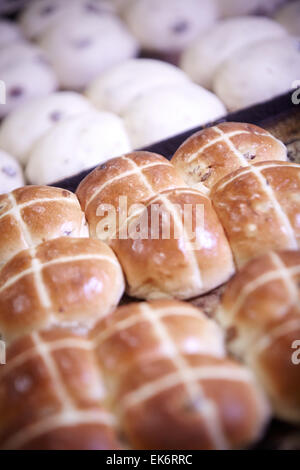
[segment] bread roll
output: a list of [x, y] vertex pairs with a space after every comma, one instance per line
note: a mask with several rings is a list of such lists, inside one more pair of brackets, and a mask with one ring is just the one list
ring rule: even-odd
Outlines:
[[77, 194], [88, 221], [91, 236], [108, 242], [119, 258], [127, 279], [127, 293], [138, 298], [175, 297], [182, 299], [188, 299], [206, 292], [227, 281], [234, 271], [231, 252], [221, 226], [212, 207], [210, 200], [199, 192], [186, 187], [183, 181], [169, 162], [158, 155], [146, 152], [137, 152], [110, 161], [87, 176], [79, 186]]
[[56, 92], [44, 97], [34, 99], [22, 105], [8, 115], [1, 124], [0, 131], [0, 147], [15, 156], [23, 165], [27, 164], [31, 149], [36, 142], [40, 138], [57, 123], [67, 118], [79, 115], [80, 114], [92, 110], [90, 103], [82, 96], [74, 92]]
[[133, 100], [142, 94], [150, 93], [152, 89], [162, 85], [170, 85], [176, 83], [188, 82], [188, 78], [180, 69], [172, 65], [162, 61], [151, 59], [130, 59], [112, 67], [95, 79], [89, 86], [85, 94], [97, 108], [120, 114], [124, 113]]
[[202, 35], [190, 44], [184, 52], [181, 58], [180, 66], [190, 77], [193, 81], [206, 88], [212, 89], [214, 77], [218, 69], [224, 61], [228, 59], [237, 51], [244, 46], [248, 46], [258, 41], [271, 38], [282, 37], [288, 34], [283, 27], [273, 20], [268, 18], [251, 16], [232, 18], [218, 22]]
[[268, 132], [257, 126], [249, 124], [230, 122], [226, 122], [213, 127], [210, 127], [194, 134], [185, 141], [179, 148], [174, 155], [171, 161], [183, 177], [187, 184], [204, 192], [210, 191], [219, 180], [230, 173], [242, 167], [248, 167], [260, 161], [275, 160], [287, 160], [287, 149], [282, 143]]
[[288, 36], [286, 37], [278, 38], [260, 41], [240, 49], [221, 65], [214, 79], [213, 90], [225, 104], [228, 109], [232, 111], [274, 98], [276, 96], [287, 92], [292, 89], [294, 81], [300, 76], [300, 64], [299, 39]]
[[46, 30], [44, 34], [39, 38], [39, 44], [46, 52], [51, 60], [59, 81], [61, 87], [66, 89], [79, 90], [84, 88], [101, 73], [108, 69], [112, 66], [125, 60], [136, 56], [138, 52], [138, 45], [135, 39], [130, 33], [122, 22], [116, 17], [112, 15], [92, 15], [88, 13], [84, 14], [68, 15]]
[[[247, 446], [259, 438], [269, 418], [269, 407], [250, 371], [225, 357], [223, 336], [221, 329], [198, 310], [190, 305], [174, 301], [161, 302], [132, 304], [118, 309], [104, 321], [99, 322], [89, 336], [73, 329], [56, 327], [26, 335], [10, 344], [7, 350], [7, 365], [0, 369], [1, 401], [0, 448], [9, 450], [94, 449], [119, 449], [125, 446], [116, 437], [121, 433], [126, 445], [138, 449], [204, 449], [237, 448]], [[238, 407], [239, 413], [231, 413]]]
[[127, 226], [128, 230], [126, 236], [112, 238], [110, 244], [122, 265], [127, 281], [127, 291], [129, 295], [143, 299], [152, 299], [166, 297], [175, 297], [179, 299], [189, 299], [208, 292], [226, 282], [234, 272], [232, 254], [222, 227], [208, 198], [198, 191], [187, 188], [176, 188], [154, 195], [144, 208], [127, 219]]
[[112, 13], [114, 9], [109, 0], [35, 0], [30, 0], [30, 1], [20, 16], [20, 25], [26, 37], [30, 39], [36, 39], [60, 21], [66, 21], [71, 14], [84, 15], [88, 14], [93, 15], [99, 15], [105, 13]]
[[270, 161], [255, 164], [249, 167], [240, 169], [226, 176], [215, 185], [211, 195], [214, 207], [224, 228], [232, 249], [236, 263], [240, 267], [253, 257], [263, 254], [270, 250], [293, 249], [299, 248], [300, 238], [300, 199], [299, 195], [300, 183], [300, 165], [286, 162]]
[[20, 252], [1, 268], [0, 275], [0, 331], [8, 341], [25, 334], [52, 325], [77, 325], [90, 328], [96, 320], [112, 311], [118, 303], [124, 291], [124, 282], [121, 268], [115, 256], [108, 246], [97, 240], [62, 237], [42, 243], [36, 247]]
[[[0, 151], [0, 194], [6, 193], [11, 191], [25, 184], [24, 181], [23, 172], [18, 162], [12, 156], [1, 150]], [[0, 263], [1, 266], [1, 260]]]
[[33, 98], [44, 96], [54, 91], [57, 87], [57, 80], [53, 70], [45, 54], [40, 48], [21, 41], [17, 41], [6, 47], [1, 48], [0, 61], [0, 73], [1, 81], [5, 86], [4, 95], [5, 93], [5, 104], [2, 95], [2, 86], [1, 89], [0, 119], [9, 113], [9, 112]]
[[114, 429], [115, 419], [105, 406], [106, 391], [89, 341], [83, 336], [67, 330], [57, 328], [51, 330], [24, 336], [7, 349], [7, 364], [0, 368], [0, 388], [1, 392], [0, 409], [1, 418], [0, 427], [0, 448], [7, 450], [88, 450], [121, 449]]
[[92, 110], [82, 114], [70, 117], [58, 123], [46, 132], [35, 144], [30, 151], [25, 173], [29, 182], [35, 184], [48, 184], [68, 177], [87, 169], [94, 167], [110, 158], [120, 155], [125, 152], [130, 151], [131, 147], [127, 134], [122, 121], [119, 117], [111, 113], [94, 111]]
[[275, 18], [289, 33], [296, 36], [300, 36], [300, 20], [299, 22], [300, 14], [300, 0], [294, 1], [285, 5], [276, 13]]
[[131, 31], [139, 41], [144, 49], [152, 51], [163, 52], [180, 52], [199, 34], [211, 26], [216, 20], [216, 10], [214, 2], [207, 0], [174, 0], [133, 0], [128, 4], [127, 8], [123, 10], [123, 15], [128, 26]]
[[[120, 419], [121, 428], [132, 447], [138, 449], [224, 449], [244, 447], [259, 438], [268, 418], [268, 406], [249, 371], [225, 357], [223, 338], [220, 329], [200, 311], [190, 305], [172, 300], [130, 304], [119, 308], [106, 319], [98, 323], [92, 334], [97, 356], [107, 382], [112, 405]], [[232, 412], [238, 408], [238, 414]]]
[[218, 313], [218, 318], [221, 324], [228, 332], [228, 344], [231, 352], [244, 361], [251, 367], [270, 398], [277, 417], [292, 423], [300, 423], [300, 378], [297, 351], [297, 344], [299, 352], [300, 324], [299, 295], [300, 275], [300, 251], [286, 251], [282, 252], [270, 252], [248, 263], [232, 280], [226, 288], [222, 303]]
[[47, 240], [64, 236], [81, 237], [88, 236], [88, 230], [86, 226], [85, 216], [81, 210], [78, 200], [74, 194], [68, 191], [52, 187], [27, 186], [19, 188], [8, 194], [0, 195], [0, 266], [22, 250], [33, 247]]
[[[184, 182], [167, 159], [160, 155], [148, 152], [135, 152], [110, 160], [97, 168], [89, 174], [83, 179], [78, 188], [76, 193], [81, 204], [82, 209], [85, 213], [89, 224], [89, 232], [91, 237], [97, 238], [101, 231], [96, 228], [101, 228], [107, 215], [105, 209], [101, 215], [99, 208], [104, 207], [105, 204], [112, 205], [118, 215], [121, 204], [120, 196], [126, 199], [127, 209], [134, 209], [134, 205], [142, 204], [148, 201], [155, 193], [180, 186], [185, 186]], [[117, 235], [126, 220], [127, 214], [125, 214], [121, 220], [118, 216], [116, 222], [115, 233], [109, 232], [101, 232], [103, 241], [109, 242], [110, 238]]]
[[141, 148], [183, 132], [215, 120], [225, 115], [226, 110], [222, 102], [212, 93], [207, 90], [192, 83], [187, 83], [159, 86], [134, 99], [122, 115], [124, 119], [125, 126], [129, 134], [132, 144], [135, 149]]

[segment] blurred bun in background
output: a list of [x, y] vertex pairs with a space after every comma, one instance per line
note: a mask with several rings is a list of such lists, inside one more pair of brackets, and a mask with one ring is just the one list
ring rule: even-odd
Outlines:
[[292, 88], [293, 80], [300, 76], [300, 62], [299, 39], [290, 37], [283, 38], [271, 39], [257, 42], [238, 50], [233, 56], [223, 63], [219, 69], [214, 81], [214, 91], [225, 104], [229, 110], [235, 110], [249, 106], [272, 98], [288, 91]]
[[88, 13], [79, 15], [71, 13], [68, 17], [63, 20], [58, 22], [44, 33], [39, 39], [39, 44], [47, 53], [58, 77], [61, 88], [79, 90], [85, 87], [102, 72], [106, 70], [110, 67], [124, 60], [137, 55], [138, 51], [138, 44], [136, 40], [117, 17], [110, 15], [92, 15]]
[[190, 77], [195, 82], [207, 88], [211, 89], [213, 84], [213, 80], [218, 68], [225, 60], [229, 58], [239, 49], [244, 46], [253, 44], [254, 42], [265, 39], [287, 36], [286, 30], [276, 22], [268, 18], [246, 16], [223, 20], [217, 23], [210, 29], [195, 40], [184, 52], [181, 59], [181, 67]]
[[6, 20], [0, 18], [0, 48], [6, 47], [11, 44], [17, 41], [21, 41], [23, 38], [22, 34], [19, 28], [14, 22]]
[[18, 41], [9, 45], [9, 47], [2, 47], [0, 55], [0, 76], [6, 87], [6, 103], [0, 105], [0, 117], [4, 116], [18, 106], [33, 98], [46, 95], [54, 91], [57, 87], [57, 80], [54, 72], [44, 52], [38, 47], [23, 41]]
[[54, 182], [95, 166], [115, 156], [128, 152], [131, 148], [127, 134], [120, 118], [113, 114], [105, 112], [90, 111], [78, 116], [68, 118], [57, 124], [38, 140], [30, 152], [26, 169], [26, 175], [29, 182], [35, 184], [46, 184]]
[[185, 74], [185, 73], [175, 66], [159, 60], [138, 58], [136, 59], [130, 59], [110, 68], [91, 83], [86, 92], [86, 95], [96, 107], [113, 112], [118, 114], [122, 114], [134, 99], [146, 93], [159, 86], [165, 85], [169, 85], [186, 82], [190, 79]]
[[31, 0], [28, 4], [20, 16], [20, 25], [26, 37], [30, 39], [35, 39], [46, 31], [50, 27], [54, 26], [59, 21], [65, 21], [70, 14], [78, 14], [79, 16], [88, 13], [92, 15], [100, 15], [104, 13], [113, 13], [115, 10], [113, 4], [108, 0]]
[[225, 108], [220, 100], [212, 93], [192, 83], [186, 83], [160, 86], [154, 89], [148, 93], [142, 94], [132, 101], [123, 114], [124, 122], [134, 148], [140, 148], [161, 140], [165, 139], [171, 136], [221, 117], [226, 114]]
[[210, 0], [146, 0], [132, 0], [122, 14], [128, 26], [131, 31], [139, 41], [143, 49], [151, 51], [164, 52], [180, 52], [200, 33], [210, 27], [217, 20], [217, 10], [214, 2]]
[[2, 150], [0, 150], [0, 194], [6, 193], [11, 191], [19, 187], [24, 185], [24, 179], [22, 170], [18, 162], [10, 155]]
[[70, 117], [92, 110], [93, 108], [89, 101], [79, 94], [74, 92], [66, 91], [53, 93], [47, 96], [31, 100], [10, 113], [4, 120], [0, 129], [0, 147], [14, 155], [24, 166], [27, 162], [29, 153], [34, 143], [56, 124]]

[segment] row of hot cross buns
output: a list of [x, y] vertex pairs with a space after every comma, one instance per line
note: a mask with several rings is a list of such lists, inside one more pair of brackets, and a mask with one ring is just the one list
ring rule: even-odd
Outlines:
[[[248, 446], [259, 439], [270, 416], [268, 403], [260, 388], [261, 383], [271, 399], [277, 416], [299, 423], [300, 372], [292, 362], [291, 343], [299, 338], [299, 252], [271, 253], [246, 265], [228, 285], [218, 317], [228, 335], [230, 350], [249, 365], [249, 369], [226, 357], [222, 329], [198, 309], [177, 300], [161, 300], [131, 304], [115, 309], [125, 289], [124, 274], [128, 293], [142, 299], [168, 298], [187, 299], [209, 291], [227, 281], [238, 267], [257, 254], [272, 250], [297, 248], [297, 228], [299, 237], [299, 166], [286, 162], [286, 148], [271, 135], [253, 125], [221, 124], [189, 139], [175, 154], [172, 164], [159, 155], [139, 152], [114, 159], [92, 172], [79, 186], [76, 196], [65, 190], [47, 187], [25, 187], [0, 197], [0, 330], [8, 344], [7, 364], [0, 367], [0, 448], [142, 448], [171, 449], [238, 448]], [[188, 234], [182, 217], [185, 205], [192, 208], [190, 215], [193, 235]], [[158, 236], [151, 237], [153, 206], [159, 207]], [[120, 217], [120, 196], [124, 197], [129, 212]], [[170, 222], [170, 237], [162, 236], [165, 219]], [[204, 210], [200, 225], [195, 208], [199, 205]], [[112, 207], [119, 217], [107, 218], [107, 210]], [[146, 236], [128, 237], [128, 233], [140, 234], [146, 225]], [[85, 223], [85, 215], [88, 222], [90, 238]]]

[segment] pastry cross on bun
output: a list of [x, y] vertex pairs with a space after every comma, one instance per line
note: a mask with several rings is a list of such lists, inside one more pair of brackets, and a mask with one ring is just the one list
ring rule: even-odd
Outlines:
[[[232, 254], [223, 230], [209, 199], [198, 191], [188, 188], [179, 188], [162, 192], [150, 200], [145, 207], [128, 220], [128, 236], [124, 238], [119, 237], [111, 240], [110, 245], [115, 252], [123, 268], [127, 281], [127, 292], [134, 297], [145, 299], [151, 299], [165, 297], [175, 297], [179, 299], [188, 299], [200, 295], [213, 289], [227, 281], [234, 272]], [[140, 232], [134, 233], [138, 227], [142, 227]]]
[[44, 241], [64, 236], [79, 237], [83, 237], [88, 236], [88, 229], [86, 225], [85, 217], [80, 207], [77, 197], [69, 191], [57, 188], [44, 186], [26, 186], [17, 189], [7, 194], [0, 195], [0, 266], [22, 250], [33, 247]]
[[286, 162], [268, 161], [255, 164], [246, 168], [240, 169], [226, 176], [215, 185], [211, 195], [214, 207], [224, 228], [237, 264], [240, 267], [252, 258], [271, 250], [284, 250], [289, 249], [294, 250], [300, 247], [300, 165]]
[[[125, 272], [128, 284], [127, 290], [130, 295], [144, 299], [164, 297], [191, 298], [206, 292], [227, 281], [234, 271], [232, 255], [226, 238], [209, 199], [199, 191], [188, 188], [177, 173], [173, 165], [161, 156], [147, 152], [136, 152], [109, 161], [104, 165], [93, 171], [79, 186], [77, 194], [88, 221], [91, 235], [107, 242], [116, 253]], [[121, 223], [119, 217], [115, 217], [116, 225], [111, 231], [99, 230], [108, 215], [104, 210], [100, 215], [98, 209], [106, 204], [112, 205], [116, 216], [120, 215], [120, 195], [126, 199], [127, 213]], [[170, 233], [165, 234], [166, 225]], [[191, 230], [185, 230], [188, 224]], [[189, 207], [188, 222], [186, 217]], [[140, 234], [136, 229], [140, 226]]]
[[90, 234], [92, 238], [97, 238], [97, 224], [102, 220], [103, 216], [97, 215], [97, 210], [100, 205], [109, 204], [114, 206], [117, 210], [119, 207], [119, 196], [126, 196], [128, 209], [135, 204], [140, 204], [147, 201], [156, 194], [164, 190], [186, 185], [178, 174], [172, 164], [166, 159], [160, 155], [153, 153], [141, 152], [135, 152], [112, 159], [100, 166], [90, 173], [80, 184], [76, 192], [82, 208], [86, 215], [89, 225]]
[[1, 420], [0, 425], [0, 449], [11, 450], [76, 450], [121, 449], [115, 431], [115, 418], [105, 407], [106, 393], [100, 369], [96, 362], [91, 343], [85, 337], [65, 329], [55, 328], [56, 329], [40, 332], [35, 332], [16, 341], [7, 349], [7, 364], [0, 368], [0, 388], [1, 392], [0, 409]]
[[204, 192], [210, 191], [215, 184], [222, 178], [228, 174], [242, 167], [247, 167], [260, 161], [273, 160], [277, 160], [282, 161], [287, 160], [287, 149], [282, 143], [268, 132], [258, 126], [242, 123], [226, 122], [205, 129], [192, 135], [181, 145], [174, 155], [171, 161], [178, 170], [187, 184], [196, 188]]
[[[136, 449], [226, 449], [244, 447], [258, 439], [269, 417], [269, 408], [251, 373], [239, 364], [225, 357], [222, 331], [199, 310], [187, 304], [172, 300], [161, 300], [149, 303], [134, 303], [119, 308], [111, 315], [100, 321], [92, 332], [92, 337], [99, 362], [109, 385], [109, 392], [113, 406], [121, 421], [120, 425], [131, 446]], [[232, 412], [237, 408], [239, 413]]]
[[300, 251], [283, 251], [281, 252], [271, 252], [249, 262], [230, 282], [226, 288], [217, 316], [220, 323], [228, 333], [228, 345], [231, 352], [244, 361], [255, 372], [258, 379], [271, 399], [275, 413], [280, 418], [293, 423], [300, 423], [300, 370], [295, 347], [299, 349], [300, 327]]
[[111, 312], [118, 303], [124, 291], [124, 281], [122, 271], [119, 263], [111, 249], [101, 241], [89, 239], [63, 237], [42, 243], [36, 247], [22, 251], [4, 265], [0, 273], [0, 330], [7, 342], [25, 334], [55, 324], [63, 326], [69, 325], [89, 327], [100, 317]]

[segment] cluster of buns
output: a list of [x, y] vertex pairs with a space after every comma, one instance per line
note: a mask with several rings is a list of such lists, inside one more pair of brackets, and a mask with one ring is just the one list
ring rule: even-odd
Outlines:
[[231, 352], [251, 367], [270, 398], [277, 416], [287, 421], [300, 423], [300, 398], [299, 365], [293, 361], [293, 343], [300, 339], [299, 280], [299, 255], [300, 233], [299, 228], [300, 206], [300, 165], [286, 161], [286, 150], [280, 141], [256, 126], [227, 123], [196, 133], [182, 145], [175, 154], [172, 161], [188, 184], [208, 192], [229, 241], [237, 267], [242, 269], [227, 286], [217, 318], [228, 334], [228, 344]]
[[272, 403], [274, 411], [280, 419], [296, 424], [300, 424], [300, 375], [299, 371], [300, 343], [300, 251], [271, 251], [249, 262], [231, 281], [226, 288], [217, 316], [220, 323], [227, 332], [229, 350], [237, 357], [244, 361], [254, 372], [267, 393]]
[[[168, 297], [187, 299], [206, 293], [225, 282], [234, 272], [235, 267], [239, 269], [255, 257], [272, 251], [289, 250], [291, 259], [299, 255], [300, 234], [299, 229], [300, 207], [300, 166], [287, 161], [286, 147], [268, 132], [254, 125], [235, 123], [223, 123], [195, 134], [182, 144], [170, 162], [155, 154], [138, 152], [113, 159], [95, 170], [82, 181], [77, 190], [77, 194], [88, 221], [91, 237], [103, 240], [114, 250], [123, 268], [127, 282], [127, 292], [132, 296], [145, 299]], [[248, 343], [248, 321], [253, 323], [253, 331], [259, 335], [267, 335], [279, 326], [274, 323], [277, 318], [281, 328], [293, 328], [292, 336], [296, 339], [299, 331], [299, 292], [288, 279], [287, 269], [283, 266], [279, 272], [288, 288], [285, 298], [279, 294], [281, 303], [278, 309], [278, 316], [283, 314], [282, 304], [293, 313], [292, 322], [289, 316], [279, 319], [272, 309], [274, 299], [270, 296], [270, 305], [265, 304], [265, 291], [263, 287], [259, 292], [261, 308], [246, 285], [247, 301], [244, 316], [241, 320], [223, 315], [223, 324], [234, 327], [238, 347], [232, 351], [252, 366], [273, 402], [276, 414], [287, 420], [297, 421], [296, 413], [285, 411], [299, 408], [299, 382], [297, 368], [290, 361], [291, 371], [289, 385], [283, 386], [284, 377], [273, 390], [274, 398], [270, 392], [271, 372], [266, 365], [257, 366], [258, 358], [254, 366]], [[256, 281], [250, 282], [248, 275], [241, 276], [238, 272], [232, 287], [228, 288], [230, 302], [236, 301], [242, 307], [237, 298], [243, 282], [255, 289]], [[117, 215], [123, 214], [123, 208], [120, 204], [119, 195], [125, 196], [129, 210], [123, 218], [117, 217], [113, 225], [109, 207], [113, 207]], [[183, 215], [185, 205], [192, 207], [191, 225], [194, 229], [192, 235], [185, 230]], [[282, 346], [287, 361], [291, 360], [292, 350], [287, 340]], [[262, 309], [262, 327], [258, 326], [255, 315], [256, 310]], [[197, 206], [203, 207], [204, 220], [197, 219], [195, 215]], [[159, 222], [159, 233], [153, 236], [157, 214], [161, 215]], [[261, 265], [253, 263], [253, 277], [257, 277]], [[164, 236], [165, 223], [171, 219], [169, 236]], [[264, 324], [264, 314], [267, 320], [274, 315], [274, 322], [270, 320], [270, 325]], [[272, 358], [267, 357], [271, 368], [277, 370]], [[261, 277], [268, 282], [274, 273]], [[179, 226], [180, 237], [174, 236]], [[287, 299], [292, 294], [293, 304]]]
[[[0, 449], [233, 449], [248, 446], [261, 436], [269, 417], [269, 407], [250, 371], [225, 356], [222, 330], [197, 309], [181, 302], [165, 300], [148, 303], [135, 303], [118, 308], [105, 320], [101, 320], [88, 335], [65, 328], [56, 327], [26, 335], [12, 343], [7, 352], [7, 365], [0, 370], [0, 384], [1, 398]], [[232, 412], [236, 406], [239, 414]]]
[[0, 119], [13, 110], [32, 99], [44, 96], [54, 91], [58, 85], [56, 76], [45, 52], [38, 46], [25, 41], [22, 37], [21, 33], [13, 23], [1, 19], [0, 24], [0, 33], [1, 37], [0, 44], [0, 70], [1, 82]]
[[[146, 299], [164, 296], [174, 296], [181, 299], [187, 299], [207, 292], [225, 282], [233, 274], [232, 251], [237, 267], [241, 266], [254, 256], [273, 249], [297, 249], [299, 245], [299, 213], [300, 209], [299, 190], [299, 165], [287, 161], [286, 147], [269, 133], [254, 125], [235, 123], [224, 123], [195, 134], [182, 144], [170, 162], [158, 155], [142, 152], [133, 153], [116, 158], [99, 167], [87, 176], [78, 187], [77, 194], [88, 221], [91, 236], [108, 242], [116, 253], [126, 274], [129, 295]], [[169, 216], [171, 234], [180, 228], [180, 236], [165, 238], [162, 233], [162, 218]], [[187, 204], [193, 208], [190, 220], [193, 233], [186, 233], [183, 214]], [[155, 238], [151, 236], [155, 210], [157, 217], [161, 214], [159, 236]], [[126, 197], [127, 211], [120, 228], [120, 196]], [[104, 230], [109, 217], [104, 205], [114, 206], [115, 223], [111, 220], [108, 228]], [[202, 227], [196, 220], [196, 208], [202, 206], [204, 213]], [[136, 236], [123, 236], [124, 229], [128, 235], [142, 225], [146, 232]]]
[[300, 182], [300, 165], [287, 161], [287, 153], [284, 145], [267, 132], [254, 125], [234, 123], [224, 123], [195, 134], [184, 143], [175, 154], [172, 161], [187, 183], [203, 191], [208, 191], [215, 209], [229, 241], [238, 268], [255, 256], [270, 250], [298, 249], [300, 236], [299, 223], [300, 200], [299, 196]]
[[[282, 0], [270, 0], [262, 6], [259, 0], [251, 0], [244, 5], [234, 0], [163, 0], [30, 0], [13, 2], [17, 6], [25, 5], [16, 22], [5, 19], [0, 20], [0, 116], [5, 118], [0, 128], [0, 193], [11, 191], [25, 183], [34, 184], [51, 184], [84, 171], [123, 153], [142, 148], [180, 133], [217, 120], [226, 115], [226, 109], [232, 110], [262, 101], [289, 90], [300, 71], [298, 39], [289, 36], [296, 31], [290, 16], [297, 13], [297, 4], [278, 13], [278, 21], [262, 16], [240, 16], [258, 13], [269, 16], [280, 4]], [[136, 58], [140, 52], [148, 58]], [[2, 2], [5, 10], [9, 2]]]
[[101, 314], [106, 315], [117, 305], [123, 293], [124, 285], [122, 270], [115, 256], [109, 247], [100, 241], [89, 239], [85, 219], [76, 196], [68, 191], [56, 188], [31, 186], [21, 188], [0, 197], [0, 332], [8, 342], [15, 338], [38, 328], [47, 327], [53, 324], [68, 325], [76, 324], [88, 328], [99, 316], [99, 305], [101, 305]]
[[[277, 416], [287, 421], [299, 422], [299, 375], [296, 362], [292, 360], [294, 342], [299, 339], [299, 251], [278, 252], [269, 250], [298, 248], [299, 190], [299, 166], [286, 161], [286, 148], [269, 133], [255, 126], [236, 123], [224, 123], [194, 135], [178, 149], [171, 163], [159, 155], [147, 152], [127, 154], [104, 163], [83, 180], [75, 195], [64, 190], [47, 187], [25, 187], [0, 197], [0, 252], [3, 265], [0, 270], [0, 332], [8, 343], [7, 364], [0, 369], [0, 449], [231, 449], [247, 447], [260, 438], [270, 417], [267, 395]], [[217, 316], [220, 326], [196, 308], [172, 298], [187, 299], [207, 292], [224, 283], [250, 258], [249, 262], [227, 285]], [[115, 309], [125, 289], [122, 268], [125, 275], [128, 294], [150, 302], [129, 304]], [[226, 357], [225, 332], [230, 350], [245, 366]], [[185, 205], [189, 207], [191, 233], [187, 231], [184, 218]], [[202, 208], [203, 219], [197, 217], [197, 206]], [[91, 239], [86, 237], [85, 217]], [[260, 252], [261, 258], [250, 260]]]
[[[160, 155], [147, 152], [137, 152], [113, 159], [90, 173], [81, 183], [77, 191], [77, 196], [86, 215], [91, 236], [106, 241], [116, 253], [126, 275], [128, 294], [143, 299], [150, 299], [162, 297], [176, 297], [182, 299], [187, 299], [207, 292], [227, 281], [234, 272], [232, 255], [222, 227], [208, 197], [201, 192], [188, 187], [177, 173], [173, 165]], [[113, 209], [110, 219], [116, 218], [108, 222], [108, 230], [104, 230], [107, 224], [107, 205]], [[122, 210], [120, 196], [126, 201], [125, 215], [120, 219]], [[169, 233], [163, 233], [166, 226], [166, 220], [169, 220]], [[197, 207], [204, 213], [203, 221], [197, 213]], [[190, 206], [190, 214], [184, 213], [185, 206]], [[157, 233], [152, 235], [156, 227]]]

